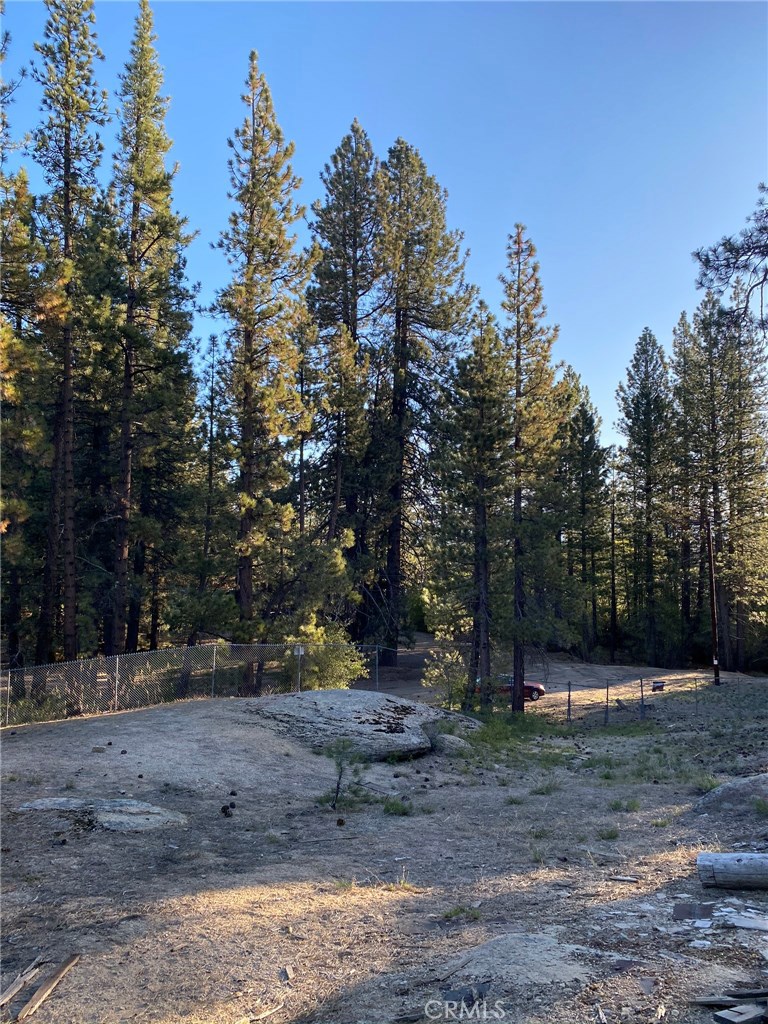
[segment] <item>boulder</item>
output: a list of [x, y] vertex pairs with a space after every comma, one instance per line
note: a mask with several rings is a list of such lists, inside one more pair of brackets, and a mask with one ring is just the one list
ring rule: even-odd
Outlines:
[[768, 804], [768, 773], [762, 773], [758, 775], [741, 778], [722, 784], [701, 797], [694, 806], [694, 811], [698, 813], [723, 812], [733, 814], [749, 814], [754, 816], [758, 800]]
[[464, 757], [472, 750], [471, 745], [464, 739], [458, 736], [446, 733], [438, 733], [434, 735], [432, 742], [434, 751], [448, 756], [457, 757]]
[[257, 716], [261, 724], [321, 751], [337, 740], [349, 740], [356, 754], [371, 760], [384, 760], [390, 757], [403, 758], [422, 755], [433, 749], [428, 728], [438, 722], [449, 721], [465, 728], [477, 728], [477, 723], [466, 717], [418, 702], [377, 692], [356, 690], [320, 690], [274, 696], [248, 701], [247, 711]]

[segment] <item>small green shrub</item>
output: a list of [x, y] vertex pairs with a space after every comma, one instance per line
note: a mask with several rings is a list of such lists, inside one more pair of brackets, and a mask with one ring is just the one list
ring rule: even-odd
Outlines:
[[705, 794], [716, 788], [720, 785], [719, 781], [712, 775], [708, 773], [699, 773], [692, 778], [691, 782], [696, 792], [701, 794]]
[[443, 914], [443, 918], [448, 921], [455, 920], [460, 918], [469, 921], [475, 921], [479, 920], [481, 916], [480, 911], [476, 908], [470, 908], [462, 905], [458, 905]]
[[559, 785], [555, 780], [550, 779], [530, 791], [532, 795], [550, 795], [560, 789]]
[[607, 827], [599, 829], [598, 828], [597, 835], [599, 839], [608, 841], [617, 839], [620, 834], [619, 829], [614, 826], [612, 827]]
[[384, 813], [396, 816], [407, 816], [413, 813], [412, 807], [399, 798], [393, 797], [386, 797], [382, 803]]

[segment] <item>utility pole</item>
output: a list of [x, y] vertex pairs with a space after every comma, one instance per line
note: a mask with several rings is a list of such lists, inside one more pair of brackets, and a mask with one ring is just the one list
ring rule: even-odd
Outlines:
[[715, 586], [715, 569], [711, 525], [709, 515], [707, 515], [705, 525], [706, 531], [709, 571], [710, 604], [712, 643], [712, 657], [714, 681], [714, 685], [719, 686], [721, 682], [720, 677], [717, 608]]

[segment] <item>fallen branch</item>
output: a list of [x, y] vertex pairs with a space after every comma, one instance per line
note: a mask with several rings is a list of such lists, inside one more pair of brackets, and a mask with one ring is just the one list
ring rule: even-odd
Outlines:
[[267, 1018], [278, 1011], [283, 1008], [283, 1002], [275, 1006], [260, 1013], [252, 1016], [249, 1018], [251, 1022], [256, 1022]]
[[42, 957], [38, 956], [25, 970], [21, 972], [0, 996], [0, 1008], [9, 1002], [26, 984], [30, 980], [37, 974], [40, 968], [39, 966], [42, 962]]
[[353, 835], [342, 835], [330, 837], [325, 837], [301, 840], [296, 840], [296, 844], [305, 844], [323, 842], [330, 842], [366, 838], [365, 836], [357, 834]]
[[21, 1021], [31, 1016], [48, 997], [63, 978], [80, 959], [80, 955], [76, 954], [69, 957], [58, 969], [37, 991], [19, 1012], [16, 1020]]

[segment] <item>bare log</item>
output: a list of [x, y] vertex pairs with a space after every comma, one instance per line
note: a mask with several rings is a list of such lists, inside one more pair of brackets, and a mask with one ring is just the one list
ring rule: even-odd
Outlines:
[[699, 878], [703, 886], [736, 889], [768, 889], [768, 853], [710, 853], [700, 853], [696, 861]]

